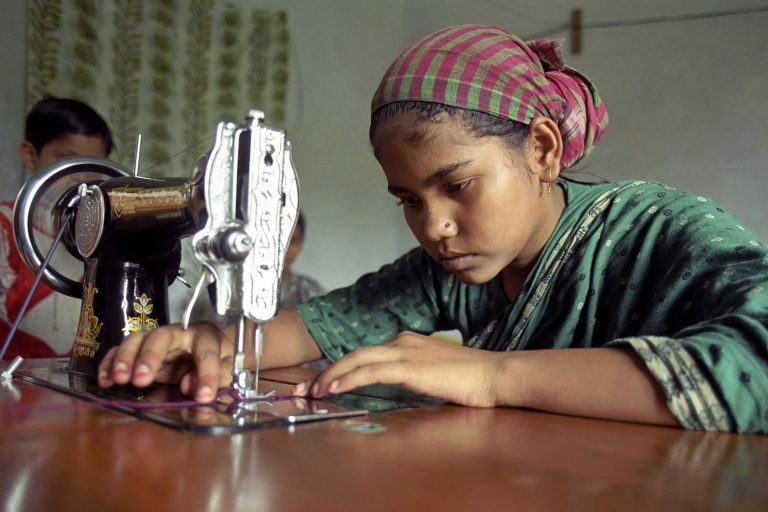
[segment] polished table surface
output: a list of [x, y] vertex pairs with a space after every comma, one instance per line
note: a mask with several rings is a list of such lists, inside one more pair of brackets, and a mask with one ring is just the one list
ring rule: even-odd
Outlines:
[[[103, 511], [343, 511], [518, 510], [575, 511], [692, 510], [768, 511], [768, 436], [689, 432], [678, 429], [578, 418], [507, 408], [485, 409], [437, 405], [347, 419], [334, 419], [289, 427], [277, 427], [229, 435], [212, 436], [177, 430], [100, 407], [56, 391], [16, 380], [10, 385], [0, 386], [0, 495], [2, 510]], [[306, 368], [265, 371], [261, 376], [283, 390], [306, 375]]]

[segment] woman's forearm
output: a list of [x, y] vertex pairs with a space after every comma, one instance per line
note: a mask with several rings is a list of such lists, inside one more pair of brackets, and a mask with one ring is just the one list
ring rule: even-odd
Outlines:
[[668, 409], [662, 389], [636, 354], [629, 349], [617, 348], [587, 348], [583, 349], [555, 349], [513, 352], [505, 355], [501, 362], [496, 386], [497, 404], [502, 405], [512, 405], [571, 415], [666, 425], [679, 425], [678, 421]]
[[[264, 325], [264, 348], [260, 363], [261, 369], [292, 366], [321, 358], [322, 354], [309, 332], [299, 314], [295, 308], [282, 309], [276, 317]], [[249, 327], [249, 331], [254, 328], [253, 323]]]

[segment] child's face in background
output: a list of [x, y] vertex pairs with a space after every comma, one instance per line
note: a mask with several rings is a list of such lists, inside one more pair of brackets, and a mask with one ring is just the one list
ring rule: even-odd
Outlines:
[[99, 136], [90, 136], [71, 133], [62, 135], [46, 144], [38, 151], [27, 141], [23, 142], [20, 149], [21, 157], [25, 170], [33, 172], [48, 164], [65, 157], [78, 156], [104, 158], [108, 156], [104, 140]]
[[[448, 271], [467, 284], [487, 283], [505, 269], [526, 270], [535, 262], [551, 231], [544, 228], [551, 224], [550, 212], [544, 205], [541, 185], [523, 153], [512, 149], [499, 137], [476, 138], [456, 122], [450, 120], [437, 123], [421, 123], [407, 115], [386, 122], [377, 133], [373, 148], [388, 180], [389, 189], [402, 203], [406, 221], [423, 248]], [[413, 137], [415, 127], [427, 129], [420, 137]]]

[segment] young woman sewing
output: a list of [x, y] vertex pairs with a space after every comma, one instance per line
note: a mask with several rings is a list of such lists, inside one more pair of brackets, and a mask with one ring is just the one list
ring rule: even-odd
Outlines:
[[[420, 247], [346, 287], [282, 312], [267, 326], [262, 367], [289, 366], [324, 356], [336, 361], [314, 381], [297, 384], [294, 393], [319, 397], [373, 383], [392, 383], [468, 406], [521, 406], [567, 414], [716, 430], [768, 433], [768, 249], [713, 201], [660, 185], [638, 181], [587, 185], [567, 179], [567, 170], [588, 155], [607, 128], [607, 112], [588, 78], [563, 65], [557, 44], [549, 41], [526, 43], [501, 28], [471, 25], [450, 27], [430, 35], [402, 53], [389, 68], [373, 98], [370, 135], [374, 153]], [[116, 383], [180, 382], [183, 391], [202, 401], [212, 400], [217, 387], [229, 384], [232, 352], [231, 331], [197, 323], [186, 332], [171, 326], [133, 335], [104, 359], [98, 380], [103, 387]], [[429, 338], [432, 331], [457, 328], [463, 335], [463, 347]]]

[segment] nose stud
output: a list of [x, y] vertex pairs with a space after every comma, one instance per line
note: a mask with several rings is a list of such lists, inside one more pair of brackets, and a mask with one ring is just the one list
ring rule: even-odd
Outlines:
[[447, 229], [451, 227], [451, 223], [450, 222], [446, 222], [444, 225], [445, 228]]

